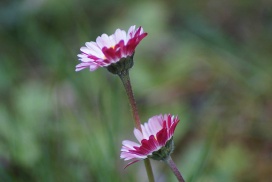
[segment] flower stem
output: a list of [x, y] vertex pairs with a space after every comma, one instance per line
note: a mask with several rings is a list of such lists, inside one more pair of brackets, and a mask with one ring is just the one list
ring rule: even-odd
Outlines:
[[171, 169], [173, 173], [174, 173], [177, 178], [179, 182], [185, 182], [185, 181], [182, 176], [177, 167], [173, 161], [170, 155], [165, 161]]
[[150, 182], [155, 182], [153, 173], [150, 161], [149, 159], [145, 159], [144, 162], [148, 177], [149, 181]]
[[[139, 130], [142, 131], [141, 126], [141, 124], [138, 112], [136, 103], [132, 89], [132, 88], [129, 75], [129, 71], [127, 70], [119, 74], [118, 74], [125, 88], [129, 101], [131, 107], [134, 120], [135, 127]], [[145, 159], [144, 161], [146, 170], [148, 176], [149, 182], [155, 182], [153, 173], [151, 165], [149, 159]]]
[[135, 127], [141, 131], [141, 124], [137, 108], [136, 103], [132, 89], [131, 83], [130, 82], [129, 71], [127, 70], [123, 72], [119, 74], [118, 74], [121, 79], [126, 91], [129, 101], [131, 107], [134, 120]]

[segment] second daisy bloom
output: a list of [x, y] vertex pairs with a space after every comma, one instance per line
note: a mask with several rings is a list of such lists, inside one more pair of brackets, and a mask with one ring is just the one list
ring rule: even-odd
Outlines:
[[173, 151], [173, 142], [172, 138], [176, 127], [179, 121], [178, 117], [170, 114], [166, 114], [164, 115], [160, 115], [154, 116], [148, 120], [148, 122], [141, 125], [141, 131], [137, 129], [134, 129], [134, 134], [137, 139], [140, 143], [132, 142], [134, 141], [125, 140], [121, 143], [123, 144], [121, 151], [121, 157], [125, 160], [133, 160], [129, 165], [140, 160], [148, 158], [152, 158], [156, 160], [164, 160], [169, 157], [169, 156]]

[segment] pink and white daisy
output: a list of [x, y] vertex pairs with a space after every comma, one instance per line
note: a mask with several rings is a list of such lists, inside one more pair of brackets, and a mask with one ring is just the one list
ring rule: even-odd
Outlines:
[[134, 160], [127, 165], [127, 166], [139, 161], [147, 158], [151, 158], [157, 160], [164, 160], [169, 157], [169, 156], [173, 151], [174, 147], [173, 146], [173, 142], [172, 138], [176, 127], [179, 121], [178, 117], [170, 114], [163, 115], [159, 115], [151, 117], [148, 122], [141, 125], [141, 131], [135, 128], [134, 130], [134, 134], [137, 139], [141, 144], [131, 141], [127, 140], [122, 141], [122, 146], [120, 158], [125, 160]]
[[79, 71], [88, 67], [92, 72], [100, 67], [106, 67], [112, 64], [117, 62], [121, 59], [133, 56], [135, 49], [142, 39], [147, 36], [142, 27], [136, 29], [136, 25], [130, 27], [127, 33], [123, 30], [117, 29], [113, 35], [108, 36], [107, 34], [103, 34], [97, 37], [96, 42], [90, 41], [92, 42], [86, 42], [86, 47], [81, 47], [81, 54], [77, 54], [81, 63], [76, 66], [76, 71]]

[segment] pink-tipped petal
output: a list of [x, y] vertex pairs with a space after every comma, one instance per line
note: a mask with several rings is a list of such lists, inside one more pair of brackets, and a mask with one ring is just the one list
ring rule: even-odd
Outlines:
[[83, 69], [87, 68], [91, 69], [89, 70], [92, 71], [96, 70], [99, 66], [96, 65], [92, 63], [86, 63], [85, 62], [78, 64], [76, 67], [76, 71], [79, 71]]

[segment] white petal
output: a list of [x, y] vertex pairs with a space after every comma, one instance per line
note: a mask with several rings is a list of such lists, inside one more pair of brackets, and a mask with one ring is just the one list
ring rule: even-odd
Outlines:
[[87, 56], [85, 57], [79, 58], [79, 60], [85, 63], [88, 63], [93, 61], [93, 60], [89, 58]]
[[137, 26], [134, 25], [130, 27], [127, 34], [128, 39], [129, 39], [133, 37], [135, 33], [135, 27]]
[[77, 56], [80, 58], [84, 58], [88, 56], [85, 54], [78, 54]]
[[150, 135], [152, 135], [151, 131], [150, 131], [148, 123], [144, 123], [143, 127], [144, 125], [144, 130], [142, 131], [144, 136], [144, 138], [148, 139]]
[[122, 152], [120, 156], [121, 159], [122, 157], [125, 161], [133, 159], [143, 159], [147, 158], [147, 156], [143, 156], [135, 154], [128, 153], [124, 152]]
[[76, 71], [80, 71], [81, 70], [89, 67], [91, 71], [97, 70], [96, 69], [100, 66], [96, 65], [94, 64], [96, 63], [85, 62], [83, 63], [79, 63], [81, 64], [76, 65]]
[[114, 35], [115, 42], [116, 44], [120, 42], [121, 40], [125, 40], [124, 41], [126, 45], [126, 32], [123, 30], [117, 29]]
[[143, 135], [139, 130], [135, 128], [134, 130], [134, 134], [138, 141], [141, 143], [141, 142], [143, 139]]
[[107, 47], [107, 48], [111, 47], [115, 45], [115, 43], [112, 36], [109, 37], [107, 34], [103, 34], [96, 39], [97, 44], [100, 48], [101, 50], [103, 47]]
[[94, 64], [93, 64], [89, 66], [90, 71], [93, 71], [99, 68], [99, 66]]
[[144, 33], [144, 31], [142, 27], [140, 27], [140, 35]]
[[133, 147], [135, 146], [138, 147], [141, 145], [139, 144], [138, 144], [132, 141], [126, 140], [125, 139], [122, 143], [123, 145], [129, 148], [134, 149]]
[[99, 58], [103, 58], [104, 56], [103, 52], [101, 50], [97, 45], [95, 42], [86, 42], [86, 44], [85, 44], [88, 48], [91, 52], [92, 50], [92, 55], [93, 55]]
[[92, 50], [88, 49], [90, 48], [85, 47], [81, 47], [80, 50], [81, 51], [84, 53], [88, 54], [92, 54], [93, 53]]
[[148, 121], [149, 126], [152, 133], [153, 134], [155, 134], [162, 129], [162, 127], [161, 123], [162, 117], [160, 116], [155, 116], [151, 117]]

